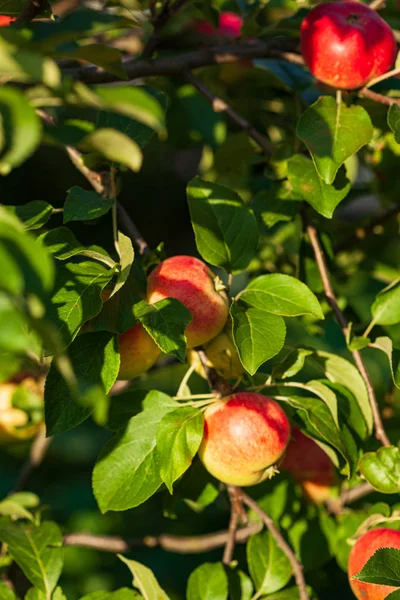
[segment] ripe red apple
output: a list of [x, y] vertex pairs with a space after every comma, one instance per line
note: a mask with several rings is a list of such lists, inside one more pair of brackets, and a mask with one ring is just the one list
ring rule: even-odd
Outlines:
[[332, 497], [333, 493], [333, 488], [338, 482], [337, 474], [333, 464], [328, 456], [316, 443], [301, 432], [299, 428], [293, 426], [292, 433], [292, 438], [288, 446], [285, 457], [281, 465], [282, 469], [289, 471], [295, 480], [300, 483], [307, 497], [315, 503], [322, 503]]
[[310, 70], [318, 80], [333, 87], [341, 89], [356, 89], [363, 86], [373, 79], [387, 72], [394, 63], [397, 52], [397, 46], [394, 36], [390, 27], [376, 12], [361, 2], [345, 1], [322, 3], [312, 9], [302, 22], [301, 29], [301, 48], [304, 59]]
[[148, 278], [147, 289], [147, 300], [151, 304], [168, 297], [178, 299], [192, 313], [192, 320], [185, 331], [188, 348], [195, 347], [206, 343], [213, 338], [224, 328], [228, 315], [228, 297], [221, 282], [202, 260], [189, 256], [175, 256], [165, 260], [153, 270]]
[[161, 351], [142, 325], [138, 323], [131, 329], [119, 336], [120, 358], [120, 367], [118, 379], [125, 380], [132, 379], [140, 376], [152, 367], [159, 357]]
[[11, 25], [9, 24], [17, 19], [14, 18], [9, 16], [4, 15], [0, 15], [0, 27]]
[[209, 36], [221, 36], [226, 38], [233, 39], [240, 37], [243, 24], [243, 20], [241, 16], [229, 11], [224, 11], [220, 13], [219, 18], [218, 28], [216, 28], [206, 20], [198, 20], [195, 26], [196, 31], [202, 35]]
[[379, 528], [370, 530], [359, 538], [353, 547], [349, 556], [348, 573], [351, 588], [358, 600], [383, 600], [392, 592], [398, 589], [397, 587], [367, 583], [351, 578], [358, 573], [373, 554], [380, 548], [393, 548], [400, 549], [400, 531], [387, 528]]
[[289, 441], [290, 433], [290, 426], [284, 410], [273, 400], [261, 394], [240, 392], [217, 401], [208, 407], [204, 414], [204, 436], [199, 451], [199, 457], [208, 471], [219, 480], [227, 484], [243, 486], [250, 486], [259, 483], [272, 476], [276, 470], [275, 466], [281, 458]]

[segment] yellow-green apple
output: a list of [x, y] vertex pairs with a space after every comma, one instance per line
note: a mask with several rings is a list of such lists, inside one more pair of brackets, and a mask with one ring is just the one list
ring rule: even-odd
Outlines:
[[338, 478], [334, 465], [326, 453], [313, 440], [302, 433], [298, 427], [293, 427], [292, 432], [292, 438], [287, 448], [284, 460], [281, 464], [281, 468], [289, 471], [295, 480], [300, 483], [306, 496], [315, 503], [322, 503], [331, 498], [334, 494], [334, 487], [338, 482]]
[[119, 335], [120, 361], [120, 367], [118, 379], [123, 380], [128, 380], [138, 377], [150, 369], [157, 361], [161, 352], [158, 346], [147, 332], [141, 323], [137, 323], [135, 326], [123, 334]]
[[228, 315], [228, 297], [221, 282], [203, 261], [191, 256], [175, 256], [162, 261], [149, 275], [147, 285], [147, 300], [151, 304], [168, 297], [177, 299], [191, 312], [192, 320], [185, 330], [188, 348], [199, 346], [206, 343], [216, 336], [224, 328]]
[[371, 530], [364, 534], [357, 540], [350, 553], [348, 567], [348, 573], [350, 585], [353, 592], [358, 600], [384, 600], [390, 593], [399, 589], [398, 587], [368, 583], [363, 582], [351, 578], [360, 572], [363, 567], [375, 552], [381, 548], [393, 548], [400, 549], [400, 531], [387, 528], [379, 528]]
[[44, 394], [44, 389], [43, 380], [36, 380], [32, 377], [26, 377], [19, 383], [12, 381], [0, 384], [0, 444], [14, 443], [30, 439], [38, 432], [41, 424], [29, 422], [29, 416], [24, 410], [14, 407], [12, 401], [14, 395], [20, 386], [26, 390], [26, 391], [36, 395], [41, 400], [43, 400]]
[[[226, 379], [240, 379], [245, 371], [238, 354], [228, 327], [225, 327], [224, 330], [203, 347], [207, 356], [207, 362], [208, 366], [215, 369], [219, 375]], [[190, 364], [195, 366], [195, 370], [201, 377], [206, 378], [203, 366], [196, 351], [192, 350], [188, 350], [187, 357]]]
[[307, 65], [316, 78], [322, 82], [339, 89], [356, 89], [365, 85], [373, 79], [387, 72], [393, 64], [397, 53], [397, 45], [392, 31], [388, 24], [379, 16], [377, 12], [362, 2], [346, 1], [322, 3], [311, 10], [302, 22], [301, 29], [301, 51]]
[[277, 471], [276, 466], [282, 457], [290, 438], [290, 426], [285, 413], [278, 403], [262, 394], [240, 392], [217, 401], [208, 407], [204, 414], [204, 436], [199, 451], [199, 457], [208, 471], [219, 480], [228, 484], [242, 486], [250, 486], [259, 483], [272, 476]]

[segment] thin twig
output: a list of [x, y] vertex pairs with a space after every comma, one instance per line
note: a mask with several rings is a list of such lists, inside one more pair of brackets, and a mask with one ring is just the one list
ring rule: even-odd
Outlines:
[[[181, 75], [190, 70], [213, 65], [238, 62], [242, 60], [261, 58], [279, 58], [291, 63], [301, 65], [305, 64], [302, 57], [296, 53], [298, 42], [290, 38], [269, 40], [264, 42], [250, 42], [246, 43], [221, 45], [167, 57], [161, 57], [153, 60], [149, 59], [128, 60], [124, 65], [128, 78], [132, 80], [143, 77]], [[77, 80], [90, 84], [120, 81], [119, 77], [105, 71], [99, 67], [93, 66], [85, 66], [63, 70], [64, 74]]]
[[10, 494], [21, 491], [21, 490], [25, 489], [33, 472], [42, 462], [53, 438], [46, 438], [46, 432], [45, 425], [42, 424], [36, 437], [31, 446], [29, 456], [22, 468], [15, 485]]
[[165, 0], [164, 4], [160, 12], [153, 17], [153, 32], [146, 45], [142, 53], [142, 58], [148, 58], [152, 56], [160, 40], [161, 33], [168, 21], [176, 15], [183, 7], [186, 1], [187, 0], [176, 0], [172, 5], [170, 0]]
[[369, 6], [371, 9], [376, 11], [382, 9], [380, 8], [384, 8], [386, 4], [386, 0], [373, 0], [369, 5]]
[[227, 489], [230, 501], [231, 511], [228, 533], [228, 537], [226, 542], [222, 561], [225, 565], [229, 565], [231, 563], [235, 546], [236, 538], [236, 534], [240, 517], [241, 510], [240, 509], [242, 505], [241, 503], [240, 490], [235, 486], [228, 486]]
[[[326, 297], [336, 316], [338, 322], [346, 339], [348, 332], [348, 324], [346, 319], [338, 304], [331, 282], [324, 256], [315, 227], [308, 225], [306, 229], [314, 254]], [[352, 352], [353, 357], [359, 371], [365, 383], [367, 390], [372, 411], [375, 428], [375, 437], [385, 446], [391, 445], [384, 429], [375, 394], [370, 378], [359, 350]]]
[[138, 250], [140, 255], [148, 254], [151, 250], [149, 246], [136, 226], [129, 215], [125, 208], [118, 202], [117, 208], [118, 212], [118, 217], [124, 228], [126, 232], [132, 240]]
[[[136, 548], [150, 548], [159, 547], [167, 551], [183, 554], [194, 554], [207, 552], [213, 549], [224, 547], [229, 536], [229, 531], [221, 531], [219, 532], [196, 536], [181, 536], [166, 534], [162, 534], [158, 536], [147, 536], [143, 538], [127, 539], [116, 536], [103, 536], [84, 533], [76, 533], [66, 534], [63, 539], [64, 545], [90, 548], [102, 551], [116, 553], [123, 553]], [[241, 528], [236, 531], [235, 538], [235, 543], [243, 543], [252, 535], [258, 532], [261, 528], [259, 523], [253, 523], [245, 527]]]
[[198, 356], [204, 370], [210, 389], [217, 397], [221, 398], [227, 396], [231, 394], [233, 390], [232, 386], [224, 379], [220, 377], [214, 368], [210, 367], [208, 361], [207, 356], [204, 350], [200, 348], [197, 351]]
[[28, 1], [24, 9], [21, 13], [17, 18], [15, 22], [18, 23], [28, 23], [30, 22], [44, 11], [48, 3], [47, 0], [28, 0]]
[[370, 483], [364, 482], [350, 489], [341, 491], [340, 500], [343, 505], [352, 503], [356, 501], [373, 492], [376, 492], [375, 488], [372, 487]]
[[250, 508], [256, 512], [260, 517], [280, 548], [284, 552], [291, 564], [296, 583], [299, 589], [300, 600], [309, 600], [309, 596], [307, 592], [305, 579], [303, 573], [303, 568], [301, 564], [297, 559], [292, 549], [285, 540], [272, 519], [257, 503], [254, 499], [241, 490], [242, 501]]
[[237, 112], [229, 106], [226, 102], [219, 98], [206, 86], [192, 73], [188, 71], [185, 76], [186, 80], [194, 86], [212, 105], [214, 112], [223, 112], [235, 123], [248, 134], [248, 136], [256, 142], [256, 143], [267, 156], [273, 154], [274, 148], [262, 134]]
[[375, 218], [367, 225], [363, 227], [359, 227], [351, 236], [345, 239], [337, 244], [334, 249], [335, 253], [340, 252], [347, 249], [351, 249], [354, 244], [361, 240], [365, 239], [370, 234], [374, 233], [374, 229], [380, 225], [382, 225], [394, 218], [400, 218], [400, 210], [399, 206], [396, 206], [391, 209], [385, 213], [380, 215]]
[[400, 105], [400, 99], [387, 96], [383, 95], [371, 90], [365, 87], [358, 91], [359, 96], [364, 97], [373, 101], [386, 105], [390, 106], [394, 104]]

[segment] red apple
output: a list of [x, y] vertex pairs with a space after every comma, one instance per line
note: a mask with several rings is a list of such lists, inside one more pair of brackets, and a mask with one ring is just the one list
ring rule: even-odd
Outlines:
[[9, 24], [17, 19], [15, 18], [4, 15], [0, 15], [0, 27], [11, 25]]
[[148, 278], [147, 291], [148, 302], [152, 304], [165, 298], [174, 298], [180, 301], [192, 314], [192, 320], [185, 332], [189, 349], [206, 343], [213, 338], [224, 328], [228, 315], [228, 298], [223, 286], [219, 280], [203, 261], [190, 256], [175, 256], [165, 260], [153, 270]]
[[208, 407], [203, 415], [205, 423], [203, 440], [199, 450], [199, 457], [208, 471], [219, 480], [230, 485], [249, 486], [254, 485], [272, 476], [276, 471], [276, 465], [284, 453], [290, 437], [290, 426], [284, 410], [273, 400], [261, 394], [240, 392], [217, 401]]
[[353, 547], [349, 556], [348, 573], [350, 585], [355, 596], [360, 600], [383, 600], [392, 592], [399, 589], [398, 587], [366, 583], [360, 581], [356, 579], [352, 579], [363, 567], [372, 555], [380, 548], [393, 548], [400, 549], [400, 531], [387, 528], [379, 528], [370, 530], [359, 538]]
[[333, 87], [341, 89], [356, 89], [363, 86], [373, 79], [387, 72], [393, 64], [397, 53], [397, 46], [394, 36], [390, 27], [376, 12], [361, 2], [350, 1], [346, 1], [322, 3], [312, 9], [302, 22], [301, 29], [301, 48], [304, 59], [310, 70], [318, 80]]
[[241, 29], [243, 25], [243, 21], [242, 17], [233, 12], [225, 11], [220, 13], [219, 18], [218, 28], [216, 28], [206, 20], [198, 20], [195, 26], [196, 31], [202, 35], [207, 36], [221, 36], [226, 38], [235, 39], [241, 35]]
[[295, 427], [292, 430], [292, 438], [287, 448], [285, 457], [281, 465], [282, 469], [289, 471], [295, 480], [300, 483], [307, 497], [315, 503], [322, 503], [329, 499], [333, 494], [333, 488], [338, 482], [337, 474], [333, 464], [328, 456], [316, 443], [301, 432], [299, 428]]
[[159, 357], [161, 351], [142, 325], [138, 323], [131, 329], [119, 336], [120, 358], [120, 367], [118, 379], [125, 380], [132, 379], [140, 376], [152, 367]]

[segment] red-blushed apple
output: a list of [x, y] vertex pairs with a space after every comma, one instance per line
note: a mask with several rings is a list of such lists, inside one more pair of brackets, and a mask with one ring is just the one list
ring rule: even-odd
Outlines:
[[0, 27], [11, 25], [9, 24], [17, 19], [15, 18], [4, 15], [0, 15]]
[[335, 88], [348, 90], [360, 88], [373, 79], [387, 72], [394, 63], [397, 52], [397, 45], [392, 31], [388, 24], [373, 10], [361, 2], [345, 1], [322, 3], [312, 9], [302, 22], [301, 29], [301, 50], [305, 61], [310, 70], [317, 79]]
[[147, 332], [140, 322], [132, 328], [119, 336], [120, 358], [120, 367], [118, 379], [123, 380], [128, 380], [138, 377], [150, 369], [157, 361], [161, 352], [158, 346]]
[[291, 439], [286, 451], [285, 458], [281, 464], [281, 468], [289, 471], [295, 480], [301, 485], [306, 496], [315, 503], [323, 503], [332, 497], [334, 493], [334, 487], [338, 482], [338, 478], [334, 465], [326, 453], [311, 439], [302, 433], [298, 427], [293, 427]]
[[202, 260], [190, 256], [174, 256], [163, 261], [149, 275], [147, 285], [147, 300], [151, 304], [169, 297], [179, 300], [192, 313], [192, 320], [185, 330], [188, 348], [199, 346], [206, 343], [216, 336], [224, 328], [228, 315], [228, 298], [222, 283]]
[[[240, 379], [245, 370], [241, 362], [228, 327], [225, 327], [217, 336], [203, 347], [207, 356], [207, 362], [208, 366], [215, 369], [219, 375], [226, 379]], [[195, 350], [189, 350], [187, 354], [188, 361], [191, 365], [195, 364], [195, 370], [201, 377], [206, 378], [203, 366]]]
[[383, 600], [392, 592], [399, 589], [398, 587], [388, 586], [362, 582], [351, 578], [358, 573], [377, 550], [381, 548], [393, 548], [400, 549], [400, 531], [387, 528], [377, 528], [369, 531], [363, 535], [357, 540], [350, 553], [348, 567], [348, 575], [351, 588], [358, 600]]
[[290, 437], [290, 425], [285, 413], [278, 403], [262, 394], [240, 392], [217, 401], [208, 407], [204, 414], [204, 436], [199, 451], [199, 456], [205, 467], [214, 477], [227, 484], [242, 486], [251, 486], [270, 478], [276, 471], [276, 465], [284, 453]]
[[241, 29], [243, 25], [243, 20], [241, 16], [229, 11], [224, 11], [220, 13], [219, 18], [218, 27], [216, 28], [206, 20], [201, 20], [197, 21], [195, 27], [196, 31], [202, 35], [209, 36], [221, 36], [230, 39], [235, 39], [241, 35]]

